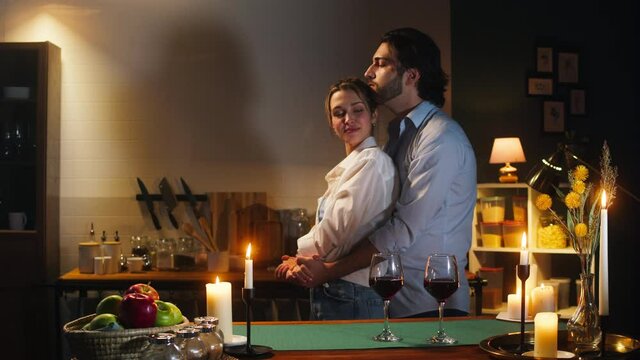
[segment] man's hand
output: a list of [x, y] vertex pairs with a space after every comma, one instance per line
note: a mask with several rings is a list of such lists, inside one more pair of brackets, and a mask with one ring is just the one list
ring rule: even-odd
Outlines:
[[328, 273], [333, 263], [323, 263], [316, 254], [313, 257], [297, 256], [296, 261], [298, 268], [293, 271], [294, 276], [298, 279], [300, 284], [306, 287], [311, 288], [318, 286], [330, 280]]

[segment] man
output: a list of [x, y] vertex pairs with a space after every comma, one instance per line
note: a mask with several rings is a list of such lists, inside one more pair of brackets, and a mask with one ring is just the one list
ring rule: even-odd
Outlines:
[[310, 258], [300, 257], [296, 260], [300, 267], [291, 278], [308, 287], [314, 287], [369, 265], [373, 253], [396, 251], [401, 253], [405, 279], [404, 286], [394, 297], [391, 304], [391, 316], [396, 317], [412, 317], [437, 316], [438, 303], [422, 286], [427, 256], [433, 253], [447, 253], [456, 255], [459, 269], [460, 287], [447, 301], [445, 315], [450, 316], [469, 314], [469, 286], [465, 274], [467, 255], [471, 241], [473, 212], [476, 200], [476, 161], [472, 147], [461, 127], [438, 108], [443, 105], [447, 78], [441, 68], [439, 48], [428, 35], [411, 28], [403, 28], [390, 31], [384, 35], [370, 65], [364, 74], [379, 97], [379, 102], [388, 107], [397, 117], [389, 123], [390, 139], [385, 149], [393, 159], [398, 171], [401, 189], [393, 214], [388, 221], [360, 243], [349, 255], [335, 262], [325, 263]]

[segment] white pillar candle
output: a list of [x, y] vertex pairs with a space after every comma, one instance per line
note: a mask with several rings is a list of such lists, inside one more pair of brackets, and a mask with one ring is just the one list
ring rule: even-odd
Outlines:
[[522, 237], [521, 243], [520, 260], [519, 264], [522, 265], [528, 265], [529, 263], [529, 252], [527, 248], [527, 243], [526, 232], [523, 232]]
[[558, 317], [556, 313], [548, 312], [539, 312], [534, 319], [534, 357], [551, 358], [557, 358]]
[[599, 248], [600, 246], [599, 263], [599, 315], [604, 316], [609, 315], [609, 298], [608, 275], [608, 214], [606, 206], [607, 205], [606, 192], [603, 190], [601, 201], [601, 206], [600, 241]]
[[553, 287], [554, 301], [554, 309], [551, 311], [557, 312], [558, 310], [560, 286], [560, 282], [558, 280], [554, 280], [548, 279], [549, 280], [544, 280], [544, 285], [552, 286]]
[[[509, 294], [507, 300], [507, 317], [511, 319], [520, 320], [521, 310], [521, 293], [515, 294]], [[525, 294], [525, 314], [527, 314], [529, 310], [529, 296]]]
[[248, 289], [252, 289], [253, 287], [253, 261], [251, 258], [251, 243], [249, 243], [246, 253], [245, 266], [244, 288]]
[[213, 316], [219, 318], [219, 326], [224, 335], [225, 341], [231, 341], [233, 336], [232, 319], [232, 288], [230, 282], [220, 282], [218, 277], [216, 277], [216, 283], [207, 283], [206, 286], [207, 308], [207, 316]]
[[535, 314], [543, 312], [555, 312], [555, 307], [554, 290], [552, 286], [541, 284], [540, 286], [533, 289], [531, 295], [532, 311], [532, 315], [535, 316]]

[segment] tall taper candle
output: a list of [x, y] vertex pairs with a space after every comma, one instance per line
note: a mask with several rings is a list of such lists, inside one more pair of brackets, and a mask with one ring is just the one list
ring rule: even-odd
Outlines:
[[244, 288], [248, 289], [252, 289], [253, 287], [253, 261], [251, 258], [251, 243], [249, 243], [246, 253], [245, 266]]
[[529, 263], [529, 253], [527, 247], [527, 241], [526, 232], [523, 232], [521, 243], [520, 260], [519, 264], [522, 265], [528, 265]]
[[230, 282], [220, 282], [218, 277], [216, 277], [216, 283], [206, 283], [207, 315], [217, 317], [219, 320], [219, 326], [227, 342], [231, 341], [233, 337], [232, 318], [232, 287]]
[[600, 228], [600, 238], [599, 269], [599, 315], [604, 316], [609, 316], [609, 308], [608, 263], [608, 218], [606, 192], [603, 190], [601, 201]]

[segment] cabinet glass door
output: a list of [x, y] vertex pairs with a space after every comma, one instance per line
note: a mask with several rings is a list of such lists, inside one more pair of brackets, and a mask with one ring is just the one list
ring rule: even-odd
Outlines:
[[36, 50], [30, 49], [0, 48], [0, 230], [35, 230], [37, 181], [36, 152], [37, 136], [36, 131], [37, 114], [38, 54]]

